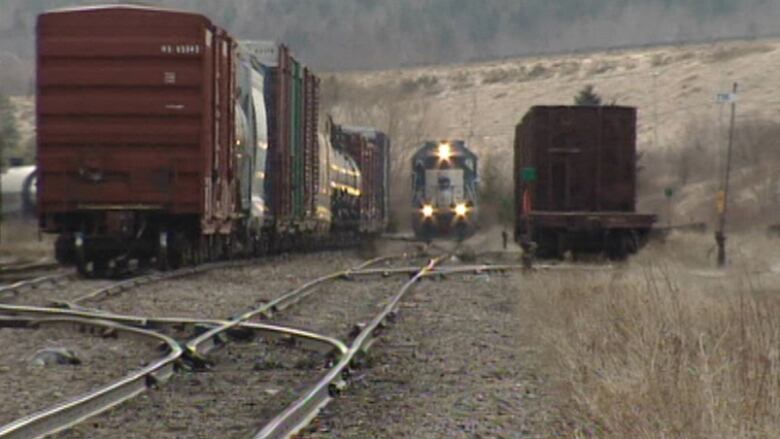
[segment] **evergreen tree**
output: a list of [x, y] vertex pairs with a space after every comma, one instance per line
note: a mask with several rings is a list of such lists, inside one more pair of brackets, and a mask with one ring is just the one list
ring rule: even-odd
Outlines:
[[587, 85], [582, 89], [581, 89], [574, 99], [575, 105], [582, 106], [598, 106], [602, 105], [602, 100], [601, 96], [596, 93], [593, 85]]

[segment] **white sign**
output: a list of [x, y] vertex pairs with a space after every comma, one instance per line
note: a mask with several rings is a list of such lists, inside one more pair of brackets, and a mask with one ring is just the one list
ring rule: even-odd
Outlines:
[[719, 103], [732, 103], [737, 101], [737, 94], [735, 93], [718, 93], [716, 96], [716, 102]]

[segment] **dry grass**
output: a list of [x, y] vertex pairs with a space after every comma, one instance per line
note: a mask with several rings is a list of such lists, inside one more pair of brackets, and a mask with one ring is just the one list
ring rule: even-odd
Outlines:
[[[524, 286], [529, 314], [539, 316], [534, 327], [535, 340], [543, 345], [548, 356], [551, 376], [556, 377], [557, 410], [564, 421], [551, 434], [573, 437], [623, 438], [766, 438], [780, 436], [780, 289], [776, 289], [778, 274], [762, 270], [747, 270], [759, 256], [779, 259], [777, 249], [774, 254], [764, 251], [769, 245], [754, 237], [737, 237], [732, 244], [734, 259], [730, 272], [703, 270], [711, 237], [677, 235], [665, 248], [652, 248], [625, 267], [613, 272], [578, 273], [538, 275]], [[692, 252], [691, 247], [698, 247], [703, 252]]]
[[16, 221], [8, 221], [0, 224], [0, 262], [5, 261], [29, 261], [38, 260], [46, 258], [52, 258], [53, 240], [48, 236], [42, 236], [39, 238], [37, 226], [33, 223], [24, 223]]

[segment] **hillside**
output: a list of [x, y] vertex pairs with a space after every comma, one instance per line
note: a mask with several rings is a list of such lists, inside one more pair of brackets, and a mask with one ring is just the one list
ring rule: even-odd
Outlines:
[[[734, 181], [738, 188], [734, 198], [740, 205], [734, 211], [743, 223], [773, 223], [778, 216], [778, 188], [780, 156], [775, 140], [780, 134], [780, 95], [774, 73], [780, 66], [780, 40], [751, 41], [512, 59], [487, 63], [323, 75], [323, 114], [330, 113], [340, 122], [375, 126], [389, 133], [394, 141], [394, 203], [403, 220], [408, 199], [407, 168], [412, 151], [426, 138], [462, 138], [468, 140], [475, 151], [481, 155], [483, 172], [499, 174], [498, 190], [509, 198], [511, 151], [514, 126], [531, 105], [571, 103], [574, 95], [586, 84], [593, 84], [606, 101], [639, 107], [640, 208], [666, 216], [667, 207], [662, 194], [665, 187], [674, 187], [673, 222], [709, 221], [712, 217], [725, 133], [719, 136], [718, 121], [728, 124], [728, 108], [720, 108], [715, 102], [716, 93], [729, 90], [733, 81], [739, 82]], [[29, 99], [15, 99], [25, 134], [30, 132], [33, 110]]]
[[738, 2], [703, 0], [585, 0], [572, 1], [526, 0], [322, 0], [315, 1], [277, 0], [1, 0], [0, 5], [0, 92], [11, 94], [29, 93], [33, 61], [35, 20], [39, 13], [57, 8], [110, 3], [131, 3], [200, 12], [241, 39], [263, 39], [283, 41], [317, 70], [376, 69], [427, 64], [451, 64], [529, 54], [674, 43], [779, 34], [780, 3], [763, 0], [742, 0]]
[[663, 214], [663, 187], [674, 187], [677, 193], [674, 222], [710, 220], [722, 148], [726, 137], [717, 135], [719, 120], [728, 125], [728, 109], [715, 103], [716, 93], [730, 91], [733, 81], [739, 84], [735, 162], [738, 169], [734, 176], [741, 188], [735, 197], [742, 202], [740, 215], [754, 220], [759, 213], [765, 219], [777, 213], [777, 178], [773, 168], [780, 156], [772, 139], [779, 131], [780, 95], [773, 72], [780, 66], [780, 40], [757, 40], [752, 41], [526, 58], [471, 65], [343, 74], [329, 78], [327, 100], [337, 118], [356, 123], [370, 123], [388, 130], [396, 141], [396, 157], [404, 160], [408, 150], [424, 138], [466, 138], [481, 156], [508, 178], [511, 160], [502, 159], [510, 154], [515, 125], [530, 106], [548, 104], [571, 104], [576, 93], [586, 84], [592, 84], [608, 103], [639, 107], [638, 142], [643, 170], [640, 177], [641, 208]]

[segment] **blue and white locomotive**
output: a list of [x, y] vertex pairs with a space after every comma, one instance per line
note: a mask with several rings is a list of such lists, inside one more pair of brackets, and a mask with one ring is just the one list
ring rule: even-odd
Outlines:
[[460, 140], [427, 141], [412, 157], [412, 201], [414, 210], [412, 216], [412, 226], [417, 239], [429, 241], [433, 238], [451, 236], [461, 240], [472, 234], [476, 228], [478, 209], [478, 170], [477, 156], [468, 149], [464, 141]]

